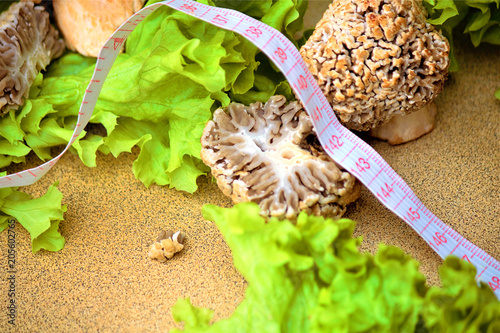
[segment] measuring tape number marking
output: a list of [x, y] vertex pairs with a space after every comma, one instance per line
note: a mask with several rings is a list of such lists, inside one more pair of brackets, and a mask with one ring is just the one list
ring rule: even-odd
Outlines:
[[492, 257], [459, 234], [429, 211], [401, 178], [383, 159], [376, 151], [346, 128], [337, 119], [329, 103], [293, 43], [275, 29], [242, 13], [232, 10], [214, 7], [188, 0], [169, 0], [153, 4], [138, 11], [116, 30], [100, 51], [93, 76], [84, 94], [73, 136], [63, 151], [53, 159], [37, 167], [6, 176], [0, 178], [0, 188], [5, 187], [29, 185], [41, 178], [59, 159], [69, 148], [89, 121], [105, 80], [125, 40], [140, 22], [158, 8], [165, 5], [224, 29], [233, 31], [248, 39], [268, 56], [282, 72], [301, 101], [312, 120], [322, 146], [331, 158], [354, 175], [388, 208], [409, 224], [432, 248], [442, 259], [451, 254], [470, 262], [478, 269], [476, 279], [484, 282], [490, 286], [500, 300], [500, 263]]

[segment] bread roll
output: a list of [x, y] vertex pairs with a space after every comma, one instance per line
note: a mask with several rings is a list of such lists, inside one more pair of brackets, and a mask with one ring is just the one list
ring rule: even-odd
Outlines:
[[114, 31], [132, 15], [144, 6], [145, 0], [54, 0], [53, 4], [56, 21], [69, 49], [76, 51], [85, 56], [97, 57], [101, 48]]

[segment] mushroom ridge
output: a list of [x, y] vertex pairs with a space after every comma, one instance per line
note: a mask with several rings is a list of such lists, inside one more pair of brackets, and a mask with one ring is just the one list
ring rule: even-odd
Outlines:
[[303, 109], [301, 103], [296, 101], [287, 104], [284, 96], [273, 96], [266, 104], [258, 102], [247, 106], [235, 103], [229, 105], [226, 112], [222, 109], [215, 110], [213, 121], [208, 122], [203, 133], [201, 141], [202, 145], [201, 158], [210, 167], [220, 189], [235, 202], [252, 201], [260, 205], [262, 215], [281, 218], [295, 219], [300, 211], [305, 211], [310, 214], [339, 218], [344, 214], [347, 205], [359, 197], [360, 183], [350, 174], [339, 167], [323, 150], [317, 141], [310, 118]]

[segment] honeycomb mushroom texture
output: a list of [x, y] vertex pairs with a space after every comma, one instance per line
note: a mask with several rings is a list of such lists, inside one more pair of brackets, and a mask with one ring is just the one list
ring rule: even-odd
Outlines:
[[349, 128], [356, 130], [369, 130], [385, 123], [396, 114], [406, 114], [418, 109], [435, 98], [442, 89], [447, 75], [449, 46], [448, 41], [426, 21], [426, 11], [419, 0], [336, 0], [330, 5], [307, 42], [300, 49], [301, 54], [339, 118]]
[[228, 106], [227, 112], [221, 109], [216, 110], [212, 121], [208, 122], [201, 139], [202, 147], [201, 157], [204, 162], [209, 165], [220, 189], [236, 203], [249, 201], [259, 203], [262, 216], [295, 219], [301, 210], [312, 214], [338, 218], [344, 214], [347, 205], [359, 197], [361, 184], [350, 174], [342, 170], [321, 148], [317, 142], [310, 119], [299, 102], [286, 103], [285, 96], [274, 96], [264, 105], [259, 102], [247, 106], [233, 103]]
[[16, 109], [24, 103], [23, 97], [28, 97], [30, 87], [38, 73], [48, 65], [52, 59], [61, 55], [64, 50], [64, 42], [60, 38], [57, 30], [49, 23], [49, 15], [42, 6], [35, 6], [33, 2], [19, 2], [12, 5], [0, 15], [0, 115], [6, 114], [12, 109]]

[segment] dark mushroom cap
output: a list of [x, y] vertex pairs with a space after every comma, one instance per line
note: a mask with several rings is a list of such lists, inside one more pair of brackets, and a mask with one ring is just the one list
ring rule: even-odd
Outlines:
[[336, 0], [329, 7], [306, 44], [300, 50], [301, 54], [340, 120], [349, 128], [356, 130], [369, 130], [385, 123], [396, 114], [406, 114], [416, 110], [433, 100], [442, 89], [447, 75], [449, 46], [447, 40], [426, 21], [426, 12], [420, 0]]
[[340, 169], [338, 165], [318, 146], [308, 141], [315, 138], [310, 119], [299, 102], [286, 103], [284, 96], [274, 96], [264, 105], [259, 102], [249, 106], [233, 103], [227, 108], [227, 112], [221, 109], [215, 111], [213, 120], [207, 124], [201, 139], [202, 147], [201, 158], [211, 168], [220, 189], [235, 202], [249, 201], [259, 203], [262, 216], [272, 216], [280, 218], [295, 219], [299, 212], [303, 210], [311, 214], [340, 218], [346, 210], [346, 205], [356, 200], [360, 192], [360, 183], [349, 173]]

